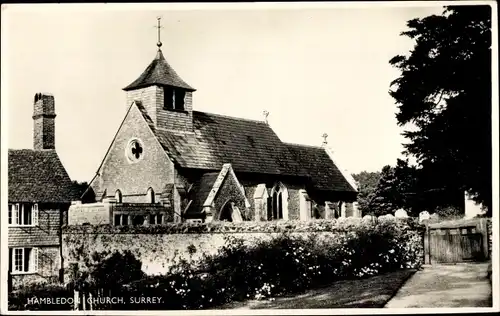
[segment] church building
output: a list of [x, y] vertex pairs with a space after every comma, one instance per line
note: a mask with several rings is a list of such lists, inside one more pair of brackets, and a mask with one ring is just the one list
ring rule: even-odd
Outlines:
[[325, 141], [324, 146], [308, 146], [282, 142], [265, 120], [259, 121], [197, 111], [193, 101], [196, 90], [182, 79], [164, 58], [159, 40], [157, 55], [139, 77], [123, 89], [127, 95], [126, 114], [103, 160], [82, 199], [82, 204], [73, 206], [70, 224], [87, 224], [111, 223], [115, 225], [151, 225], [169, 222], [218, 220], [236, 221], [305, 220], [317, 218], [332, 218], [362, 215], [352, 206], [358, 193], [353, 178], [335, 163]]

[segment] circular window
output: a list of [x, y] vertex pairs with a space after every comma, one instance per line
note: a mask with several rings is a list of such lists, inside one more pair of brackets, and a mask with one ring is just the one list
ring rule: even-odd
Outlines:
[[126, 148], [126, 155], [127, 159], [131, 162], [136, 162], [142, 159], [144, 155], [144, 147], [142, 142], [138, 139], [132, 139], [134, 140], [129, 141], [128, 145]]

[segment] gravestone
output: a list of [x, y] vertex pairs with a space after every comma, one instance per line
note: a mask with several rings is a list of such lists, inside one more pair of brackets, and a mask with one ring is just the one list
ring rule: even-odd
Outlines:
[[375, 217], [370, 215], [366, 215], [361, 219], [364, 221], [374, 221], [375, 219]]
[[407, 212], [406, 211], [402, 209], [398, 209], [395, 213], [395, 217], [398, 218], [408, 218]]
[[377, 218], [380, 220], [390, 221], [395, 219], [395, 217], [391, 214], [388, 214], [380, 216]]
[[432, 213], [434, 214], [430, 214], [430, 218], [429, 219], [433, 221], [438, 221], [439, 219], [439, 215], [436, 213]]
[[425, 220], [429, 220], [430, 219], [430, 215], [428, 211], [424, 211], [420, 212], [419, 216], [419, 220], [420, 222]]

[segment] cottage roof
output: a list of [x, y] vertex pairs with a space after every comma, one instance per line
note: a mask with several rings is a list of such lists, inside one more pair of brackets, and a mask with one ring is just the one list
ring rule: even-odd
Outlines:
[[8, 154], [8, 199], [12, 202], [69, 202], [77, 197], [77, 191], [70, 179], [55, 150], [41, 150], [21, 149], [19, 150], [9, 149]]
[[285, 144], [287, 145], [295, 160], [299, 162], [302, 167], [306, 169], [310, 177], [313, 187], [318, 190], [331, 191], [338, 191], [355, 192], [357, 191], [344, 176], [341, 171], [331, 158], [324, 147], [311, 146], [295, 144]]
[[140, 76], [133, 82], [123, 89], [123, 90], [127, 91], [135, 89], [147, 87], [152, 85], [169, 86], [183, 88], [190, 91], [196, 91], [194, 89], [181, 79], [175, 71], [168, 63], [164, 57], [162, 51], [159, 49], [157, 54], [155, 58], [148, 66]]

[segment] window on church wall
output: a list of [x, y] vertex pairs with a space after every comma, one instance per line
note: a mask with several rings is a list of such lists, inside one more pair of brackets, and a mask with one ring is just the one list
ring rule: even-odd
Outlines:
[[155, 202], [155, 193], [153, 189], [151, 188], [149, 188], [146, 195], [147, 195], [147, 203], [149, 203], [154, 204]]
[[178, 110], [184, 110], [184, 103], [185, 95], [185, 91], [178, 89], [176, 90], [174, 90], [174, 101], [175, 109]]
[[163, 215], [161, 214], [150, 214], [149, 217], [149, 224], [152, 225], [158, 225], [163, 223]]
[[115, 194], [115, 199], [117, 203], [122, 203], [122, 194], [120, 190], [117, 190]]
[[127, 158], [127, 160], [131, 163], [135, 163], [143, 159], [144, 155], [144, 146], [141, 140], [140, 140], [136, 138], [130, 140], [126, 148], [125, 154]]
[[174, 107], [174, 91], [173, 89], [168, 87], [164, 87], [164, 109], [173, 109]]
[[284, 191], [285, 189], [280, 186], [276, 186], [272, 191], [273, 191], [272, 195], [268, 198], [268, 220], [277, 220], [284, 219], [284, 215], [285, 201]]
[[164, 109], [171, 110], [184, 110], [185, 98], [185, 91], [181, 89], [177, 89], [170, 87], [165, 87], [164, 90]]
[[141, 215], [137, 215], [133, 217], [132, 225], [137, 226], [141, 226], [145, 224], [145, 217]]

